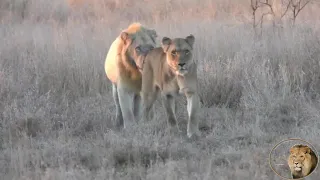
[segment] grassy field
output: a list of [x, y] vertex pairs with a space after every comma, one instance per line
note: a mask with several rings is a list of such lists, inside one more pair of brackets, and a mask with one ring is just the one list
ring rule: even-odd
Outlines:
[[[295, 27], [291, 27], [288, 19], [283, 27], [265, 25], [262, 30], [262, 36], [256, 37], [252, 28], [250, 6], [246, 0], [228, 1], [217, 0], [213, 1], [205, 0], [196, 2], [190, 0], [164, 1], [160, 3], [150, 0], [132, 2], [128, 0], [96, 0], [89, 4], [84, 1], [58, 0], [50, 3], [44, 0], [13, 0], [2, 0], [0, 4], [0, 120], [0, 180], [76, 180], [129, 179], [176, 180], [181, 179], [202, 180], [243, 180], [252, 179], [267, 180], [280, 179], [269, 167], [269, 151], [280, 141], [287, 138], [299, 138], [309, 141], [320, 153], [320, 62], [320, 20], [316, 13], [320, 9], [319, 4], [313, 4], [301, 11]], [[103, 67], [108, 48], [119, 32], [133, 21], [139, 21], [148, 26], [157, 30], [160, 40], [163, 36], [176, 37], [184, 37], [192, 33], [195, 37], [195, 57], [198, 63], [200, 95], [203, 101], [200, 114], [201, 137], [197, 139], [186, 139], [187, 114], [185, 97], [179, 99], [178, 121], [183, 133], [179, 134], [169, 135], [166, 130], [167, 125], [162, 104], [157, 102], [158, 111], [154, 120], [119, 132], [115, 127], [115, 112], [110, 83], [107, 79]], [[317, 180], [320, 175], [319, 167], [308, 179]]]

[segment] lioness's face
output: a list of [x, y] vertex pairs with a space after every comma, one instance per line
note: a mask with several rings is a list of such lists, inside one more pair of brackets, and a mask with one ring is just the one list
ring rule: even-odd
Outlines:
[[156, 41], [157, 35], [155, 31], [153, 30], [145, 29], [144, 31], [138, 32], [134, 34], [130, 34], [130, 35], [124, 32], [120, 35], [123, 41], [126, 45], [126, 50], [129, 55], [135, 62], [139, 68], [142, 64], [142, 57], [145, 57], [149, 51], [153, 49], [156, 45]]
[[162, 40], [162, 47], [167, 56], [167, 62], [172, 69], [174, 70], [177, 75], [182, 75], [182, 76], [188, 73], [189, 67], [193, 62], [192, 60], [193, 56], [193, 46], [195, 39], [193, 35], [190, 35], [185, 38], [179, 38], [171, 39], [165, 36]]
[[294, 147], [290, 149], [289, 165], [291, 169], [298, 172], [302, 171], [302, 169], [304, 165], [304, 161], [310, 156], [310, 151], [309, 147]]

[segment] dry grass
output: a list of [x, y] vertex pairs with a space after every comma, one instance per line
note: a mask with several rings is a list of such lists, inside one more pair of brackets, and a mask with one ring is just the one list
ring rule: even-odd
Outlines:
[[[317, 29], [318, 19], [313, 19], [313, 25], [298, 23], [296, 28], [286, 27], [274, 30], [265, 26], [262, 38], [254, 39], [251, 25], [247, 23], [250, 12], [244, 11], [248, 2], [238, 0], [239, 7], [228, 1], [205, 1], [199, 6], [188, 0], [160, 4], [162, 8], [155, 8], [155, 1], [148, 1], [148, 8], [141, 9], [143, 2], [138, 0], [133, 9], [128, 10], [128, 4], [120, 4], [127, 1], [105, 1], [106, 5], [95, 3], [87, 8], [68, 6], [67, 1], [57, 0], [48, 10], [46, 1], [1, 1], [0, 8], [4, 8], [0, 30], [0, 130], [0, 179], [37, 179], [41, 180], [88, 179], [218, 179], [279, 179], [270, 169], [268, 161], [269, 152], [278, 141], [291, 137], [297, 137], [309, 141], [320, 151], [320, 124], [319, 120], [320, 96], [320, 37]], [[186, 36], [192, 33], [196, 36], [195, 56], [198, 61], [200, 94], [203, 104], [200, 115], [202, 136], [197, 140], [186, 139], [186, 113], [185, 99], [181, 98], [178, 118], [183, 134], [167, 134], [163, 108], [159, 108], [156, 120], [122, 131], [116, 131], [114, 127], [115, 108], [110, 90], [110, 84], [105, 75], [103, 64], [109, 46], [121, 30], [134, 20], [138, 20], [157, 30], [160, 37], [165, 36]], [[185, 11], [183, 16], [171, 16], [182, 11], [172, 11], [176, 7], [182, 9], [188, 7], [191, 11]], [[201, 7], [216, 7], [210, 14]], [[320, 175], [318, 170], [308, 179], [317, 179]], [[310, 17], [307, 12], [300, 18]], [[225, 18], [228, 23], [220, 21]], [[23, 18], [20, 12], [25, 12]], [[238, 17], [242, 18], [240, 25]]]

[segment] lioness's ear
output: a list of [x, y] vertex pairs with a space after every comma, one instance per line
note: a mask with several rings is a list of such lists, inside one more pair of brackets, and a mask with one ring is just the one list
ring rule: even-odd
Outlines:
[[163, 37], [162, 42], [162, 47], [164, 52], [166, 53], [167, 52], [169, 48], [171, 43], [172, 43], [172, 40], [171, 39], [167, 37]]
[[193, 45], [195, 41], [195, 37], [191, 34], [190, 35], [185, 38], [187, 39], [185, 39], [190, 46], [193, 47]]
[[126, 32], [121, 32], [120, 36], [122, 41], [123, 41], [124, 44], [126, 44], [126, 43], [129, 38], [129, 34]]

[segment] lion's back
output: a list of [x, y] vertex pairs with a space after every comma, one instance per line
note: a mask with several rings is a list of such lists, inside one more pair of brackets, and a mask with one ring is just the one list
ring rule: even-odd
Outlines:
[[117, 70], [118, 72], [117, 65], [117, 60], [116, 56], [117, 56], [120, 50], [119, 51], [119, 46], [121, 46], [121, 42], [118, 37], [113, 41], [113, 42], [110, 47], [107, 54], [105, 61], [105, 71], [107, 76], [113, 84], [114, 83], [117, 81]]
[[157, 76], [159, 76], [164, 73], [162, 71], [164, 70], [163, 67], [166, 60], [166, 55], [163, 50], [162, 47], [157, 47], [148, 53], [145, 59], [145, 61], [143, 67], [143, 72], [144, 76], [148, 76], [152, 75], [154, 79], [155, 78], [160, 78]]
[[145, 59], [145, 63], [148, 64], [156, 65], [164, 62], [165, 60], [165, 54], [162, 48], [163, 47], [158, 47], [154, 49], [148, 53]]

